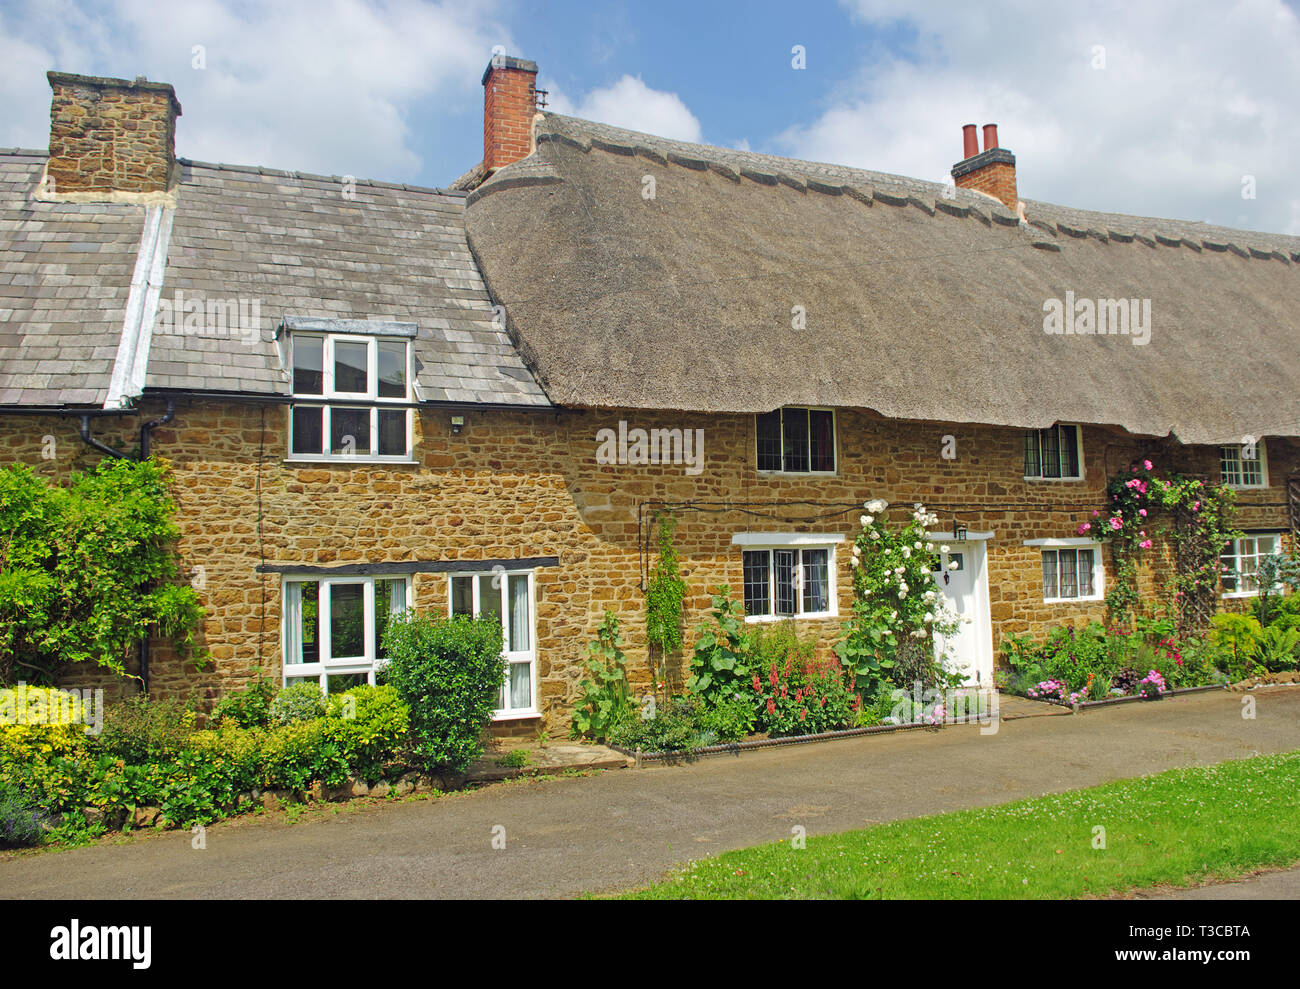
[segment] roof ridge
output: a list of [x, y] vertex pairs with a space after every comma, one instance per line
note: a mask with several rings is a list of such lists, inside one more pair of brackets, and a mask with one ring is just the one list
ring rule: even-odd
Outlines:
[[48, 149], [28, 149], [17, 147], [10, 148], [0, 148], [0, 156], [25, 157], [48, 157]]
[[[536, 141], [557, 140], [587, 152], [596, 149], [619, 155], [640, 154], [661, 164], [669, 162], [697, 170], [716, 170], [719, 158], [740, 158], [752, 162], [755, 167], [737, 169], [736, 161], [720, 161], [724, 168], [765, 184], [781, 184], [781, 173], [773, 168], [787, 162], [799, 176], [790, 175], [786, 185], [823, 190], [829, 183], [808, 181], [808, 172], [848, 174], [862, 177], [873, 184], [895, 185], [908, 192], [901, 196], [892, 190], [874, 197], [899, 206], [923, 191], [925, 198], [939, 191], [945, 203], [952, 204], [955, 197], [943, 193], [954, 187], [934, 181], [856, 167], [666, 138], [581, 118], [544, 111], [542, 117], [557, 124], [557, 130], [538, 133]], [[1224, 233], [1235, 235], [1224, 249], [1245, 257], [1277, 258], [1285, 263], [1300, 262], [1300, 235], [1224, 227], [1199, 221], [1108, 212], [1022, 198], [1028, 212], [1031, 207], [1036, 215], [1026, 219], [1050, 220], [1052, 226], [1066, 225], [1105, 243], [1112, 239], [1125, 243], [1138, 238], [1199, 251], [1204, 246], [1216, 251]], [[974, 191], [957, 188], [958, 198], [987, 207], [983, 197], [968, 200]], [[1114, 228], [1117, 220], [1133, 220], [1128, 230]], [[1070, 219], [1090, 218], [1094, 223], [1081, 227]], [[841, 182], [839, 188], [855, 185]]]
[[[306, 172], [275, 169], [263, 166], [253, 166], [203, 161], [178, 156], [177, 162], [192, 168], [201, 168], [246, 174], [252, 174], [334, 183], [341, 183], [347, 176], [321, 174]], [[463, 198], [467, 195], [464, 191], [449, 188], [431, 187], [401, 183], [391, 183], [380, 180], [351, 177], [355, 185], [449, 196], [455, 198]]]

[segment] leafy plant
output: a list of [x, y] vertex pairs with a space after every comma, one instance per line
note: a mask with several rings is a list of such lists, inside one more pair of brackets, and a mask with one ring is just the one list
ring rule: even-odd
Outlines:
[[498, 765], [507, 768], [522, 768], [530, 764], [531, 758], [528, 750], [520, 748], [512, 750], [500, 758], [496, 760]]
[[178, 535], [168, 469], [155, 459], [142, 462], [107, 459], [86, 473], [74, 473], [65, 488], [37, 475], [28, 466], [14, 463], [0, 472], [0, 682], [53, 683], [68, 665], [85, 661], [125, 676], [125, 662], [139, 640], [155, 626], [187, 656], [203, 614], [195, 590], [181, 582], [181, 565], [174, 548]]
[[0, 782], [0, 848], [13, 848], [35, 845], [41, 842], [46, 826], [51, 823], [50, 815], [29, 796]]
[[129, 764], [137, 764], [170, 760], [189, 745], [196, 728], [197, 715], [190, 706], [171, 699], [150, 699], [145, 696], [134, 696], [106, 708], [103, 729], [93, 744], [97, 748]]
[[631, 718], [615, 726], [609, 737], [609, 743], [627, 751], [660, 752], [686, 752], [710, 743], [713, 738], [704, 736], [696, 719], [699, 711], [699, 701], [688, 697], [670, 700], [657, 706], [653, 716], [645, 719]]
[[1258, 649], [1263, 630], [1258, 620], [1251, 616], [1232, 613], [1214, 615], [1210, 639], [1224, 654], [1227, 667], [1225, 671], [1234, 680], [1244, 679], [1263, 671], [1258, 662]]
[[749, 659], [754, 648], [754, 638], [744, 631], [740, 604], [732, 599], [728, 585], [720, 585], [712, 597], [712, 624], [705, 622], [700, 625], [689, 660], [690, 674], [686, 683], [687, 689], [710, 706], [716, 706], [718, 702], [744, 694], [747, 682], [754, 671]]
[[661, 512], [654, 517], [658, 527], [658, 560], [647, 582], [646, 597], [646, 634], [648, 646], [656, 646], [666, 654], [682, 647], [683, 600], [685, 593], [685, 584], [679, 573], [679, 556], [672, 542], [677, 522], [672, 512]]
[[276, 683], [268, 677], [258, 675], [243, 687], [223, 696], [214, 709], [213, 716], [218, 721], [230, 720], [242, 727], [265, 727], [270, 723], [272, 705], [279, 689]]
[[335, 744], [354, 775], [368, 782], [378, 781], [383, 775], [385, 764], [392, 760], [407, 740], [410, 723], [410, 709], [392, 684], [375, 687], [363, 685], [329, 697], [326, 714], [325, 735]]
[[476, 618], [460, 615], [447, 618], [427, 616], [408, 611], [391, 619], [382, 642], [389, 659], [385, 678], [409, 708], [410, 742], [414, 757], [428, 767], [444, 767], [460, 772], [483, 750], [482, 736], [496, 708], [505, 676], [502, 624], [488, 615]]
[[1300, 629], [1287, 627], [1275, 624], [1262, 629], [1255, 644], [1254, 660], [1270, 671], [1277, 671], [1295, 669], [1300, 648]]
[[836, 658], [819, 659], [811, 657], [798, 664], [791, 654], [783, 663], [773, 657], [761, 676], [755, 671], [750, 686], [756, 703], [758, 726], [773, 735], [800, 735], [847, 728], [852, 724], [861, 702], [855, 692], [855, 674], [846, 672]]
[[268, 711], [268, 720], [276, 724], [288, 724], [315, 719], [324, 716], [326, 712], [326, 701], [318, 682], [310, 681], [287, 686], [278, 692], [271, 701]]
[[589, 737], [604, 741], [615, 726], [629, 718], [631, 713], [630, 695], [625, 672], [626, 658], [622, 650], [624, 642], [616, 615], [607, 610], [597, 633], [597, 640], [588, 644], [585, 664], [588, 674], [579, 684], [582, 695], [572, 714], [571, 737]]

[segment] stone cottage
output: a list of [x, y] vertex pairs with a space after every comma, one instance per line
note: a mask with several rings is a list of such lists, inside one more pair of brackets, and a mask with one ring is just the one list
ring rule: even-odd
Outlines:
[[219, 694], [259, 673], [339, 689], [374, 678], [387, 616], [405, 608], [500, 616], [510, 665], [497, 712], [499, 732], [565, 731], [584, 649], [607, 608], [621, 617], [635, 678], [647, 680], [643, 593], [657, 512], [674, 513], [692, 630], [725, 583], [757, 624], [790, 617], [829, 646], [852, 602], [846, 551], [867, 498], [933, 510], [951, 569], [939, 587], [966, 618], [955, 652], [970, 682], [989, 682], [1002, 636], [1101, 617], [1110, 564], [1104, 546], [1076, 532], [1112, 476], [1140, 458], [1237, 487], [1244, 538], [1224, 548], [1226, 597], [1252, 595], [1259, 556], [1293, 544], [1300, 524], [1300, 238], [1080, 210], [1019, 198], [1014, 154], [968, 124], [952, 185], [668, 140], [537, 110], [534, 62], [497, 55], [485, 70], [484, 160], [444, 190], [186, 160], [173, 154], [179, 101], [170, 85], [53, 73], [50, 148], [0, 151], [0, 432], [8, 455], [57, 477], [107, 456], [159, 455], [174, 465], [182, 552], [208, 613], [200, 640], [212, 663], [197, 671], [155, 641], [131, 665], [153, 695]]

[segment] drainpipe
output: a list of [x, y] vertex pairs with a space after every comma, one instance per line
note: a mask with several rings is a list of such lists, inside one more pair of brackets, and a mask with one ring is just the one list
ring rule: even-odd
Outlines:
[[[165, 425], [174, 419], [175, 412], [174, 399], [168, 398], [164, 414], [161, 418], [148, 421], [140, 426], [140, 461], [148, 459], [150, 452], [150, 438], [152, 430], [158, 426]], [[149, 685], [149, 669], [150, 653], [148, 632], [141, 637], [139, 648], [139, 668], [142, 685], [142, 693], [148, 697]]]
[[127, 459], [127, 455], [91, 437], [90, 432], [90, 415], [81, 415], [80, 438], [89, 446], [115, 459]]

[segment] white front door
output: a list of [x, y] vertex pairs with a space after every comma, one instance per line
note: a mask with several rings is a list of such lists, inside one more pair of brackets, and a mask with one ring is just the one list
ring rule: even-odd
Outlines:
[[961, 620], [961, 625], [951, 636], [937, 638], [936, 651], [946, 654], [948, 664], [961, 674], [967, 685], [991, 686], [992, 677], [991, 622], [989, 612], [984, 542], [958, 542], [945, 543], [949, 550], [934, 569], [932, 575], [950, 610], [955, 611]]

